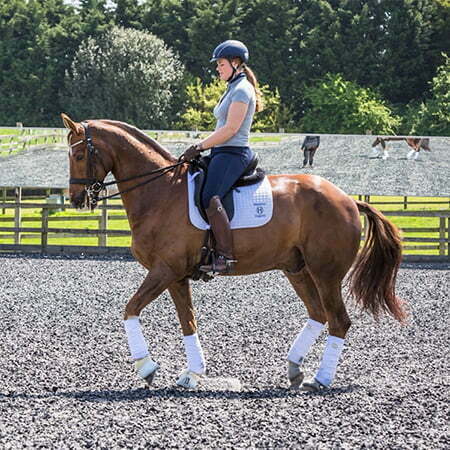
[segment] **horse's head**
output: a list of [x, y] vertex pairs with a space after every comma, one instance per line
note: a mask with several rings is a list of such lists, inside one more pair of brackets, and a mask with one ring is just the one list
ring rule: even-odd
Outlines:
[[88, 207], [94, 209], [96, 205], [96, 199], [99, 193], [103, 188], [103, 181], [112, 167], [112, 163], [104, 152], [100, 155], [101, 141], [96, 135], [94, 126], [87, 122], [78, 123], [74, 121], [63, 112], [61, 115], [65, 127], [70, 130], [68, 137], [69, 151], [70, 185], [69, 189], [71, 204], [78, 208]]

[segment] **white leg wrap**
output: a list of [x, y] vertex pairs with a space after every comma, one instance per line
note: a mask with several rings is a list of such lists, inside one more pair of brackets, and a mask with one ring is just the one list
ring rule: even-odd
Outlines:
[[345, 340], [341, 338], [334, 336], [330, 335], [327, 340], [326, 346], [323, 354], [321, 363], [317, 373], [315, 376], [315, 379], [325, 386], [330, 386], [334, 378], [336, 371], [339, 359], [342, 352]]
[[384, 160], [388, 159], [389, 155], [388, 151], [386, 150], [384, 150], [382, 159]]
[[310, 319], [309, 318], [307, 322], [301, 331], [297, 336], [290, 349], [288, 353], [288, 360], [299, 365], [305, 357], [309, 351], [311, 347], [315, 342], [319, 336], [323, 328], [324, 328], [324, 324]]
[[205, 374], [206, 366], [203, 351], [197, 334], [195, 334], [183, 337], [184, 342], [185, 350], [187, 358], [187, 370], [195, 373], [201, 375]]
[[200, 381], [201, 376], [193, 372], [188, 370], [184, 370], [180, 375], [176, 383], [179, 386], [185, 388], [191, 389], [195, 389], [198, 385]]
[[124, 325], [128, 340], [129, 347], [132, 359], [136, 360], [144, 358], [149, 355], [148, 346], [143, 335], [141, 327], [139, 320], [139, 317], [134, 316], [124, 321]]
[[152, 360], [149, 356], [145, 357], [145, 358], [135, 361], [135, 368], [139, 376], [144, 379], [154, 372], [159, 368], [158, 364]]
[[417, 160], [419, 157], [419, 152], [415, 152], [414, 156], [414, 160]]
[[410, 159], [412, 156], [413, 158], [413, 156], [415, 152], [416, 151], [412, 150], [407, 154], [407, 159]]

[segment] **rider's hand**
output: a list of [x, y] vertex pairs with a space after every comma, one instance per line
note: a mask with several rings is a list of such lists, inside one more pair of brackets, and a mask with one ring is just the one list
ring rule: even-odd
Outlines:
[[189, 162], [198, 157], [201, 153], [202, 149], [200, 144], [195, 144], [188, 147], [188, 148], [184, 153], [184, 160]]

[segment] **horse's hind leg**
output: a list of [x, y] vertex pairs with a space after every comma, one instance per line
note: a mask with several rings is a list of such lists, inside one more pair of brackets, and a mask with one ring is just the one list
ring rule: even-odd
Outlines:
[[304, 375], [301, 369], [302, 364], [308, 352], [319, 336], [323, 328], [326, 321], [326, 317], [317, 288], [307, 269], [304, 268], [296, 274], [284, 272], [296, 292], [304, 303], [308, 313], [309, 318], [302, 330], [298, 334], [291, 347], [288, 354], [288, 377], [291, 384], [291, 388], [298, 388], [302, 383]]
[[317, 391], [330, 386], [334, 379], [340, 357], [343, 347], [346, 334], [351, 324], [350, 320], [343, 302], [341, 290], [341, 280], [335, 276], [329, 278], [324, 275], [315, 278], [327, 321], [329, 334], [319, 368], [313, 379], [303, 383], [302, 390], [311, 391]]
[[178, 386], [193, 388], [197, 386], [200, 376], [205, 373], [205, 360], [199, 339], [197, 333], [197, 325], [194, 313], [194, 309], [192, 303], [192, 294], [189, 280], [187, 278], [172, 283], [168, 288], [176, 307], [178, 316], [182, 330], [185, 349], [187, 360], [187, 369], [183, 371], [177, 381]]

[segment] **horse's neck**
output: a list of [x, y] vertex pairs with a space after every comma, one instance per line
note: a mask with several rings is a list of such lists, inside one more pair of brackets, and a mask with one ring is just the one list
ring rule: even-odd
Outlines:
[[133, 147], [131, 144], [128, 148], [120, 147], [114, 149], [114, 166], [112, 172], [116, 180], [119, 180], [118, 186], [119, 192], [128, 191], [122, 194], [122, 200], [128, 216], [131, 227], [136, 219], [151, 209], [156, 209], [164, 200], [165, 195], [168, 191], [170, 182], [170, 177], [166, 175], [160, 177], [141, 186], [134, 188], [138, 184], [143, 183], [158, 176], [158, 173], [140, 178], [136, 178], [129, 181], [120, 182], [120, 180], [131, 178], [146, 173], [172, 165], [174, 161], [170, 154], [162, 155], [153, 149], [141, 147]]

